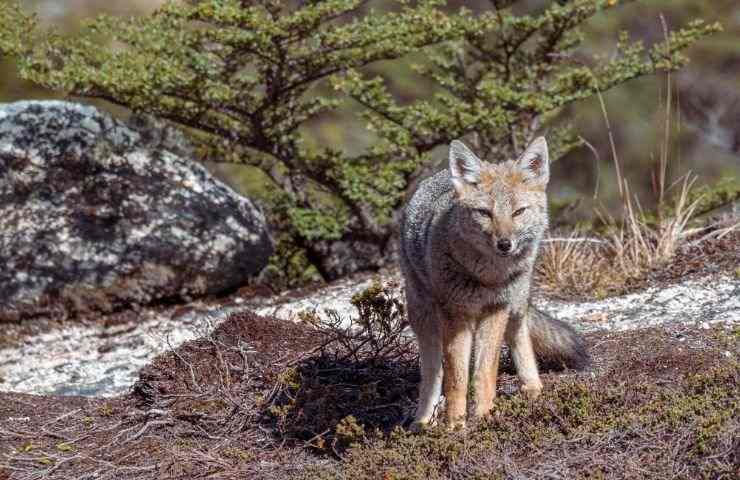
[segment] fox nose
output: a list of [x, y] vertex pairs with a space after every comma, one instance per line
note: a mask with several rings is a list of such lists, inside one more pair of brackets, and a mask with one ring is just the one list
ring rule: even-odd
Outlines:
[[502, 239], [498, 240], [496, 245], [498, 250], [502, 253], [508, 253], [511, 251], [512, 247], [512, 242], [508, 239]]

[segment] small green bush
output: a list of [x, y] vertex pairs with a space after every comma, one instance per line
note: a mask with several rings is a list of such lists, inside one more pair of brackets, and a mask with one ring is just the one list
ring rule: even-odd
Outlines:
[[[269, 207], [285, 248], [305, 250], [304, 259], [328, 279], [357, 269], [377, 267], [387, 261], [396, 216], [409, 186], [429, 169], [430, 151], [455, 139], [475, 132], [479, 151], [493, 159], [509, 158], [538, 132], [547, 129], [554, 160], [578, 144], [570, 128], [551, 126], [553, 117], [565, 106], [640, 76], [679, 68], [688, 61], [681, 52], [720, 26], [694, 21], [648, 49], [622, 34], [609, 58], [587, 57], [579, 27], [593, 16], [623, 4], [624, 0], [578, 0], [551, 3], [536, 13], [514, 14], [511, 0], [491, 0], [489, 10], [474, 14], [464, 8], [453, 12], [437, 0], [383, 3], [384, 13], [369, 9], [364, 0], [331, 0], [304, 2], [227, 0], [169, 2], [149, 16], [127, 19], [100, 16], [71, 39], [48, 31], [40, 41], [32, 41], [31, 21], [10, 5], [0, 5], [0, 52], [16, 57], [21, 76], [40, 85], [69, 94], [99, 99], [169, 120], [191, 132], [203, 159], [246, 164], [262, 170], [270, 181]], [[376, 136], [371, 148], [351, 154], [333, 145], [313, 146], [305, 127], [313, 120], [337, 108], [345, 98], [360, 105], [363, 119]], [[415, 73], [432, 85], [431, 93], [402, 103], [389, 91], [387, 79], [369, 76], [366, 66], [382, 61], [396, 61], [413, 53]]]

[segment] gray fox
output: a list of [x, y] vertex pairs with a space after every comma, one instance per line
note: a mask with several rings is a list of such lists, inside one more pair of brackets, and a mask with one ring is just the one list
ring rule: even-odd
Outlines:
[[419, 401], [412, 429], [419, 430], [429, 423], [442, 394], [446, 401], [446, 420], [451, 427], [465, 424], [469, 389], [476, 417], [487, 414], [493, 408], [500, 350], [504, 336], [510, 348], [524, 395], [535, 398], [542, 388], [536, 358], [574, 368], [584, 368], [590, 361], [581, 337], [568, 325], [534, 309], [529, 303], [532, 270], [541, 240], [548, 226], [546, 187], [550, 176], [547, 142], [541, 137], [535, 140], [517, 160], [498, 164], [483, 162], [460, 141], [452, 141], [449, 152], [449, 168], [421, 182], [405, 208], [401, 224], [400, 257], [406, 286], [407, 308], [410, 323], [419, 343], [421, 375]]

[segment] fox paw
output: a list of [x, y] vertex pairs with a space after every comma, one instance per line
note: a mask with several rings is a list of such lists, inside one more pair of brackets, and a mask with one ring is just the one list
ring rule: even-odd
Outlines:
[[466, 420], [463, 418], [459, 418], [457, 419], [451, 419], [446, 422], [446, 427], [448, 431], [463, 430], [466, 428]]
[[538, 384], [533, 385], [522, 385], [521, 390], [522, 393], [527, 399], [532, 400], [536, 399], [541, 393], [542, 389], [542, 385]]

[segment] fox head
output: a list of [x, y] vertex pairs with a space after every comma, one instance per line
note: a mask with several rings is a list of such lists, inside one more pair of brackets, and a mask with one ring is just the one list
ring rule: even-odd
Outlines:
[[531, 143], [519, 158], [498, 164], [492, 164], [482, 161], [461, 142], [456, 140], [451, 143], [449, 154], [449, 169], [455, 195], [456, 225], [461, 239], [484, 255], [495, 254], [501, 256], [520, 255], [538, 243], [547, 228], [548, 223], [546, 189], [549, 178], [549, 163], [547, 143], [542, 136]]

